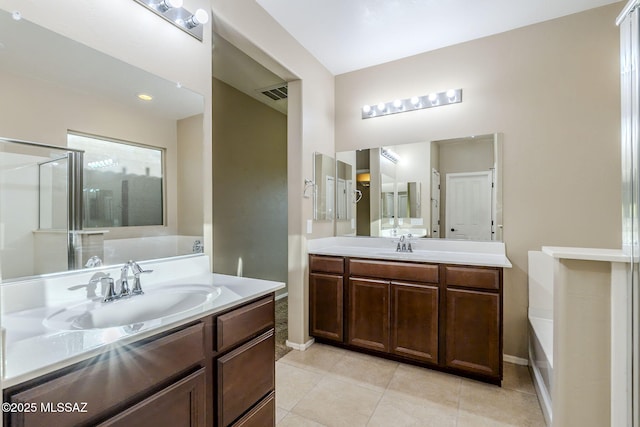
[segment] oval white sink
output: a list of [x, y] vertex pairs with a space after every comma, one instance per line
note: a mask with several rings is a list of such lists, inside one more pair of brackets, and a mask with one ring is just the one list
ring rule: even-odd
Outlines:
[[52, 314], [43, 321], [44, 326], [54, 329], [63, 330], [76, 330], [103, 329], [115, 327], [130, 326], [137, 330], [145, 323], [180, 314], [199, 307], [219, 296], [221, 292], [221, 288], [204, 287], [190, 287], [183, 289], [176, 287], [150, 291], [142, 295], [137, 295], [106, 303], [99, 301], [90, 301], [66, 308]]

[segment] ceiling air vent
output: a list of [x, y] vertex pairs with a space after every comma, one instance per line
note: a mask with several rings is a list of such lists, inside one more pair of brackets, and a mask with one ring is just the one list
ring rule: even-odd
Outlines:
[[264, 95], [275, 101], [283, 99], [287, 99], [288, 95], [287, 90], [287, 85], [280, 84], [278, 85], [269, 87], [257, 90]]

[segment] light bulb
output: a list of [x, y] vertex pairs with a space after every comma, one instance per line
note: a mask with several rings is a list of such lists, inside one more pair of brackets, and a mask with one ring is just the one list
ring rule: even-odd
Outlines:
[[183, 0], [163, 0], [159, 2], [157, 6], [160, 11], [165, 12], [173, 8], [178, 8], [182, 7], [183, 3]]
[[432, 105], [436, 105], [438, 102], [438, 96], [436, 93], [433, 93], [429, 94], [428, 98]]
[[371, 112], [371, 107], [368, 105], [364, 105], [362, 108], [363, 113], [368, 114]]
[[420, 102], [419, 98], [416, 96], [415, 96], [411, 98], [410, 101], [413, 106], [418, 106]]
[[449, 100], [450, 101], [454, 101], [456, 98], [456, 91], [452, 89], [451, 89], [447, 91], [446, 94]]
[[197, 9], [195, 13], [186, 21], [187, 28], [193, 28], [197, 26], [202, 24], [202, 25], [206, 24], [209, 20], [209, 16], [207, 12], [203, 9]]
[[397, 109], [401, 108], [402, 106], [402, 101], [398, 99], [393, 102], [393, 106]]
[[22, 18], [21, 12], [17, 11], [13, 11], [12, 14], [12, 18], [16, 21], [20, 21]]
[[377, 109], [381, 112], [384, 112], [386, 108], [386, 104], [382, 102], [377, 105]]

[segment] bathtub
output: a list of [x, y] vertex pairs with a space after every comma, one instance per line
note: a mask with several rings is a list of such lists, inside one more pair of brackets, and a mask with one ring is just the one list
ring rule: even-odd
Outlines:
[[553, 280], [554, 258], [540, 251], [529, 251], [528, 256], [529, 273], [528, 286], [529, 297], [528, 320], [529, 346], [529, 364], [532, 374], [534, 384], [547, 425], [552, 425], [552, 399], [551, 395], [553, 375]]
[[109, 265], [125, 263], [129, 260], [137, 260], [158, 259], [194, 253], [194, 242], [198, 240], [203, 243], [203, 236], [166, 235], [164, 236], [154, 236], [150, 237], [104, 240], [104, 260], [105, 264]]

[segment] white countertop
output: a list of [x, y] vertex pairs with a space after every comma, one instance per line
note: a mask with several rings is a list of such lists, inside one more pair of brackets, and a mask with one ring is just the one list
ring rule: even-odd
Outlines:
[[557, 259], [589, 260], [590, 261], [623, 262], [631, 262], [631, 258], [620, 249], [583, 248], [579, 247], [564, 247], [542, 246], [542, 252]]
[[[42, 325], [45, 318], [71, 303], [70, 298], [64, 291], [50, 293], [63, 282], [66, 293], [72, 292], [78, 302], [77, 286], [68, 287], [69, 283], [88, 282], [85, 272], [57, 276], [45, 286], [33, 278], [28, 284], [16, 282], [2, 285], [3, 297], [2, 325], [6, 330], [6, 353], [2, 388], [6, 388], [100, 354], [113, 345], [125, 345], [143, 339], [197, 319], [212, 314], [283, 288], [285, 283], [208, 273], [208, 257], [204, 256], [186, 257], [172, 262], [168, 260], [159, 263], [139, 263], [145, 267], [167, 273], [166, 280], [154, 281], [150, 279], [153, 274], [143, 276], [143, 288], [149, 292], [164, 287], [187, 287], [191, 286], [219, 288], [221, 293], [214, 299], [192, 309], [169, 317], [136, 324], [136, 330], [125, 326], [102, 329], [74, 330], [53, 330]], [[37, 307], [25, 308], [25, 300], [19, 301], [15, 297], [23, 293], [32, 293], [48, 286]], [[15, 303], [22, 310], [9, 312], [10, 302], [7, 297], [16, 299]], [[106, 270], [98, 268], [89, 270], [89, 278], [93, 272]], [[186, 267], [185, 274], [181, 275], [174, 273]], [[18, 286], [23, 286], [22, 292], [15, 292]], [[34, 289], [24, 288], [25, 284]], [[82, 300], [86, 300], [81, 290]], [[52, 298], [51, 293], [58, 296]]]
[[396, 252], [397, 239], [369, 237], [330, 237], [308, 241], [308, 250], [309, 254], [395, 260], [428, 262], [448, 264], [471, 265], [511, 268], [512, 265], [506, 255], [504, 242], [482, 242], [440, 239], [411, 239], [413, 252]]

